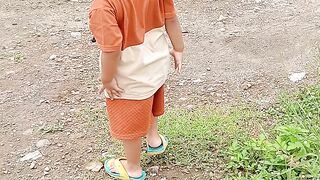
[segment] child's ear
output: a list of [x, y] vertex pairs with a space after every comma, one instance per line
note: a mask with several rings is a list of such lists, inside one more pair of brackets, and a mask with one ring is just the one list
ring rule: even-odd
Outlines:
[[96, 41], [95, 37], [93, 36], [91, 40], [94, 44]]

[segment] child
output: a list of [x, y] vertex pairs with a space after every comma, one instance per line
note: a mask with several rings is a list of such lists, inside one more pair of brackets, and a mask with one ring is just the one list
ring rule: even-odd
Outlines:
[[[105, 162], [105, 171], [113, 177], [120, 179], [136, 180], [145, 179], [146, 174], [142, 169], [140, 165], [140, 158], [142, 137], [146, 136], [148, 155], [155, 155], [163, 153], [167, 146], [168, 142], [166, 138], [158, 133], [157, 120], [164, 112], [164, 86], [170, 66], [170, 53], [173, 57], [175, 62], [175, 69], [179, 74], [181, 71], [181, 64], [184, 47], [181, 30], [175, 11], [173, 0], [94, 0], [90, 12], [90, 28], [98, 44], [101, 51], [101, 55], [100, 59], [102, 87], [101, 92], [105, 91], [106, 97], [107, 111], [110, 124], [110, 132], [113, 137], [121, 140], [123, 144], [125, 152], [125, 158], [113, 159]], [[174, 48], [169, 52], [168, 43], [165, 37], [165, 30], [166, 30]]]

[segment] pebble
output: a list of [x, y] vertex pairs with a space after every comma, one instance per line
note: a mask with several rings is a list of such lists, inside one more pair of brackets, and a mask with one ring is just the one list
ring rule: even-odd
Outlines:
[[4, 146], [4, 143], [1, 143], [0, 146]]
[[244, 90], [248, 90], [254, 85], [250, 84], [246, 84], [244, 88]]
[[159, 173], [160, 167], [158, 166], [153, 166], [149, 168], [149, 171], [151, 176], [155, 176]]
[[30, 165], [30, 169], [35, 169], [36, 163], [34, 160]]
[[193, 109], [194, 107], [194, 105], [187, 105], [187, 109]]
[[47, 166], [44, 170], [46, 171], [44, 172], [49, 172], [50, 170], [49, 166], [48, 168]]
[[205, 70], [210, 71], [211, 71], [211, 68], [209, 67]]
[[81, 33], [79, 32], [71, 32], [71, 36], [74, 38], [79, 39], [81, 39]]
[[60, 144], [57, 144], [58, 147], [62, 147], [63, 145], [59, 143]]
[[49, 60], [54, 60], [58, 57], [55, 55], [51, 55], [49, 58]]
[[51, 145], [50, 141], [47, 139], [41, 139], [43, 140], [39, 140], [36, 144], [36, 147], [39, 148], [45, 147]]
[[213, 91], [215, 89], [212, 87], [210, 87], [206, 90], [209, 91]]
[[197, 83], [199, 83], [203, 81], [201, 79], [197, 79], [192, 82]]
[[217, 21], [222, 22], [220, 21], [224, 21], [228, 18], [222, 15], [220, 15]]
[[85, 169], [95, 172], [101, 171], [100, 170], [103, 166], [103, 164], [99, 161], [93, 161], [89, 162], [89, 163], [85, 165]]
[[298, 82], [304, 79], [306, 75], [306, 72], [300, 72], [298, 73], [294, 73], [289, 76], [290, 81], [294, 82]]
[[42, 157], [42, 156], [41, 152], [37, 150], [37, 151], [32, 152], [27, 154], [20, 159], [20, 161], [23, 161], [21, 162], [31, 160], [35, 160], [41, 157]]

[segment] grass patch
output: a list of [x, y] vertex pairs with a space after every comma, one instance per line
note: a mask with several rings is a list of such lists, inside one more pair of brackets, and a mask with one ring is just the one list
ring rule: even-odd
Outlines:
[[169, 111], [160, 121], [160, 131], [167, 135], [169, 137], [170, 145], [166, 154], [168, 160], [175, 165], [188, 166], [190, 167], [195, 166], [200, 169], [211, 168], [216, 161], [219, 154], [219, 149], [227, 145], [231, 139], [246, 139], [249, 135], [248, 131], [249, 127], [245, 128], [242, 125], [244, 121], [248, 121], [257, 117], [258, 115], [256, 112], [252, 111], [248, 108], [243, 108], [225, 112], [211, 109], [200, 109], [193, 112], [181, 111]]
[[62, 132], [64, 128], [64, 123], [60, 121], [57, 121], [57, 122], [50, 124], [46, 124], [39, 129], [42, 133], [42, 134], [53, 133], [58, 132]]
[[15, 63], [21, 63], [23, 61], [24, 57], [22, 53], [18, 52], [19, 53], [15, 53], [13, 59]]
[[300, 92], [294, 95], [282, 95], [278, 105], [270, 111], [270, 115], [277, 119], [277, 125], [268, 133], [262, 133], [259, 138], [251, 138], [246, 141], [234, 141], [229, 147], [226, 154], [228, 157], [228, 167], [231, 171], [233, 176], [238, 176], [239, 178], [254, 179], [313, 179], [320, 178], [320, 90], [320, 85], [316, 85], [304, 89]]

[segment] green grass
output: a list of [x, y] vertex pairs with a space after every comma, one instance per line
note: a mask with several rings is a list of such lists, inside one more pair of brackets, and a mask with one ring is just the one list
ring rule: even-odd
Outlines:
[[272, 108], [269, 112], [271, 117], [277, 119], [277, 125], [271, 129], [270, 133], [262, 133], [259, 138], [251, 138], [245, 141], [239, 141], [235, 140], [229, 147], [226, 153], [230, 175], [228, 176], [238, 176], [239, 178], [254, 179], [320, 179], [320, 89], [320, 85], [315, 85], [310, 87], [305, 88], [298, 93], [293, 95], [289, 95], [285, 94], [280, 97], [279, 104]]
[[[160, 131], [169, 137], [170, 145], [165, 159], [167, 159], [173, 164], [192, 167], [193, 166], [203, 169], [206, 167], [210, 168], [216, 161], [219, 154], [219, 149], [227, 145], [230, 140], [235, 138], [238, 139], [245, 139], [249, 134], [246, 128], [242, 127], [243, 121], [249, 120], [255, 118], [257, 114], [245, 108], [233, 110], [228, 112], [224, 112], [207, 108], [200, 109], [193, 112], [183, 111], [170, 111], [165, 116], [160, 119]], [[241, 136], [237, 135], [241, 134]]]
[[13, 59], [15, 63], [21, 63], [22, 62], [24, 58], [23, 53], [22, 55], [19, 51], [18, 53], [15, 53]]
[[49, 124], [45, 124], [43, 127], [39, 128], [39, 132], [40, 131], [44, 134], [51, 133], [60, 132], [64, 130], [64, 123], [60, 121], [57, 121], [57, 122]]

